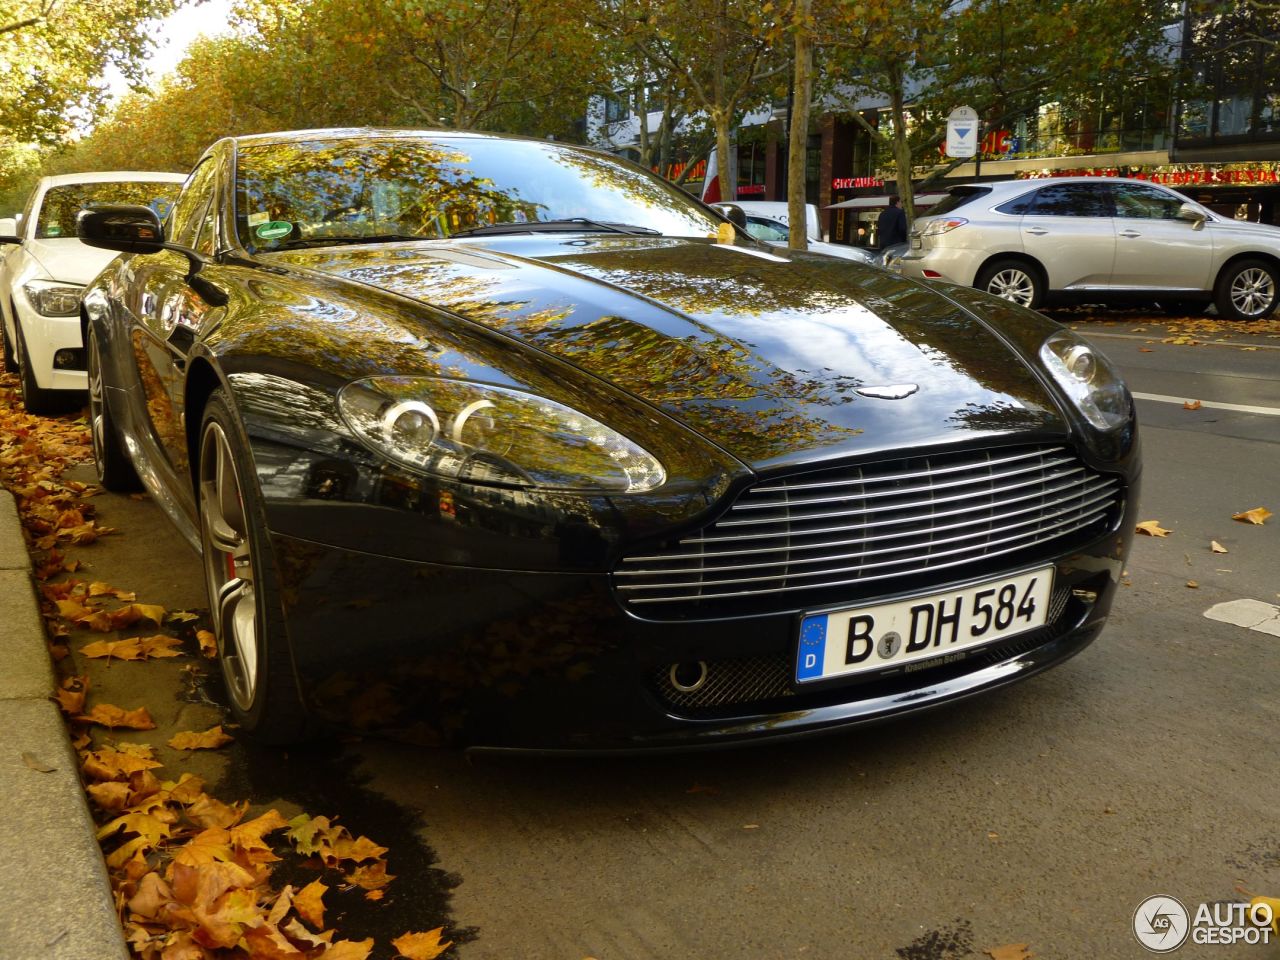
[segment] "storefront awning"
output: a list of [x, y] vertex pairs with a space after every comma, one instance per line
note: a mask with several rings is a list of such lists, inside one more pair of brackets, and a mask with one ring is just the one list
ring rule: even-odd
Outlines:
[[[871, 209], [889, 206], [889, 195], [860, 197], [829, 205], [824, 209]], [[921, 207], [933, 205], [949, 194], [943, 193], [915, 194], [914, 204]]]

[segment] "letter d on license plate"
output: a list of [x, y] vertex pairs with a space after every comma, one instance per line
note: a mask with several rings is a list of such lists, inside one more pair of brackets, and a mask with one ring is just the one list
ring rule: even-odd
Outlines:
[[981, 584], [895, 602], [806, 615], [801, 621], [795, 680], [801, 683], [863, 672], [878, 671], [965, 650], [1043, 626], [1047, 621], [1054, 569], [1049, 567]]

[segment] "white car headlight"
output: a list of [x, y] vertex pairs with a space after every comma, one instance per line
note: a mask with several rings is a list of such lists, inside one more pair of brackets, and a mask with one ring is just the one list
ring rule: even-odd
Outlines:
[[1068, 330], [1060, 330], [1050, 335], [1041, 347], [1040, 358], [1054, 378], [1071, 398], [1085, 418], [1094, 426], [1105, 431], [1117, 428], [1128, 421], [1132, 404], [1128, 389], [1108, 361], [1087, 342]]
[[563, 404], [511, 388], [441, 378], [388, 376], [368, 378], [348, 384], [338, 395], [338, 407], [346, 423], [363, 442], [402, 465], [427, 473], [473, 483], [617, 493], [642, 493], [660, 486], [666, 479], [664, 468], [655, 457], [610, 427]]
[[77, 315], [84, 286], [46, 280], [31, 280], [21, 287], [31, 305], [42, 315], [53, 317], [65, 317]]

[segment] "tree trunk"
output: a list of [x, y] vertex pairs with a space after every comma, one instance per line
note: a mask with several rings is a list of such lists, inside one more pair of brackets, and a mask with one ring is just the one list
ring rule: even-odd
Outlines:
[[721, 201], [729, 202], [736, 199], [736, 184], [731, 179], [730, 157], [732, 112], [721, 110], [712, 114], [716, 136], [717, 163], [721, 189]]
[[808, 250], [807, 228], [806, 185], [808, 132], [813, 68], [812, 39], [809, 32], [809, 21], [812, 0], [795, 0], [794, 18], [795, 32], [794, 55], [794, 90], [790, 119], [790, 141], [788, 147], [788, 178], [787, 187], [789, 230], [789, 247], [794, 250]]
[[890, 72], [891, 86], [890, 95], [894, 126], [894, 151], [898, 193], [909, 224], [915, 220], [912, 180], [912, 160], [908, 137], [905, 105], [904, 74], [898, 66]]

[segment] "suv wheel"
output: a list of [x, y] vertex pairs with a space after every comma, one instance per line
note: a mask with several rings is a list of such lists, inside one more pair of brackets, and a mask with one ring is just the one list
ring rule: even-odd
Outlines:
[[1249, 259], [1232, 263], [1219, 275], [1215, 288], [1215, 301], [1220, 316], [1226, 319], [1241, 320], [1254, 320], [1266, 318], [1275, 311], [1280, 290], [1280, 279], [1275, 268], [1265, 261]]
[[988, 265], [979, 275], [974, 287], [1031, 309], [1039, 308], [1044, 299], [1046, 285], [1038, 270], [1023, 261], [1013, 260], [1000, 260]]

